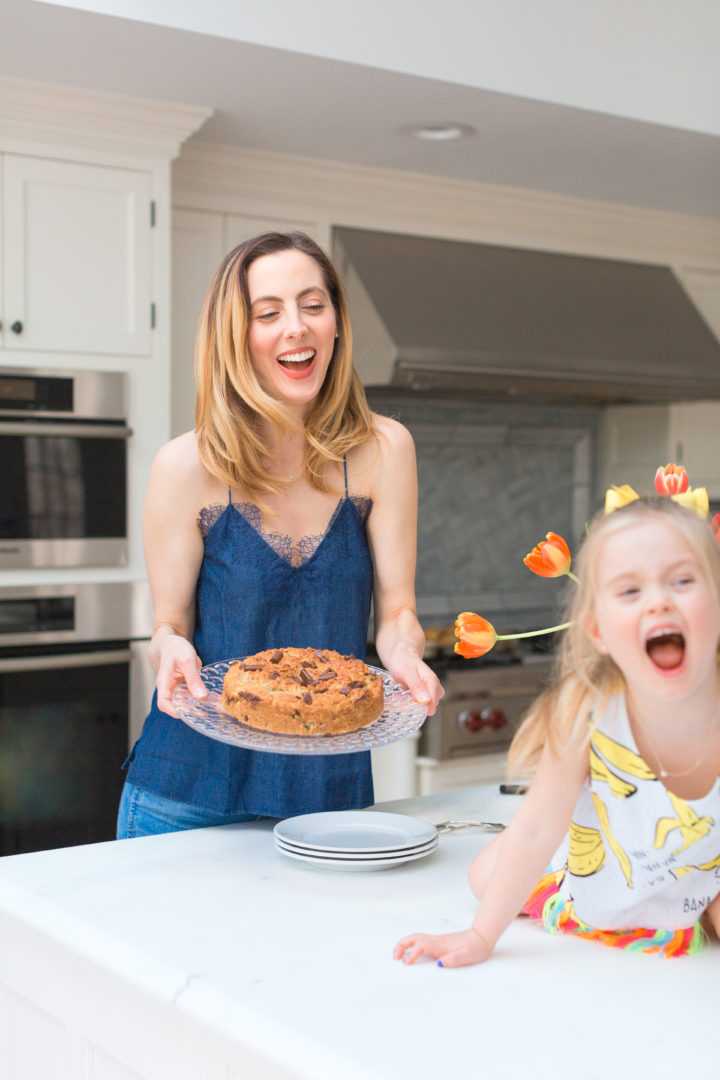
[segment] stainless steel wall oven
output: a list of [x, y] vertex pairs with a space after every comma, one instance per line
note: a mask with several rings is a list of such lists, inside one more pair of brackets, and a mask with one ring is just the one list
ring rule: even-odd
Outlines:
[[81, 566], [118, 566], [127, 562], [127, 460], [129, 429], [126, 421], [125, 374], [117, 372], [67, 372], [3, 368], [0, 375], [0, 569]]
[[524, 661], [502, 653], [469, 663], [457, 657], [431, 663], [446, 689], [435, 715], [427, 720], [421, 729], [419, 747], [420, 754], [443, 762], [508, 750], [513, 737], [526, 710], [548, 683], [551, 671], [550, 658]]
[[128, 750], [130, 679], [133, 640], [148, 635], [143, 595], [130, 582], [50, 586], [9, 587], [0, 589], [0, 855], [114, 839], [118, 801], [123, 780], [122, 765]]

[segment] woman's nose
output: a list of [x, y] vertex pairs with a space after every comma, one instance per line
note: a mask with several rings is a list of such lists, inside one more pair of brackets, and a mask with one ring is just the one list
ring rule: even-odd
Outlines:
[[293, 337], [301, 336], [305, 331], [306, 327], [301, 309], [289, 309], [286, 314], [285, 332], [286, 336]]

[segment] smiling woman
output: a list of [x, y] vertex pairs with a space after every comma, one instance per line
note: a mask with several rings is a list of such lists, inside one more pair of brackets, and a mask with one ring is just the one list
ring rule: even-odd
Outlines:
[[364, 807], [373, 801], [369, 753], [293, 755], [263, 753], [218, 742], [184, 724], [173, 707], [172, 692], [182, 679], [197, 700], [207, 696], [199, 667], [270, 650], [292, 648], [330, 650], [364, 659], [372, 597], [376, 647], [384, 668], [432, 713], [443, 691], [435, 675], [422, 661], [424, 637], [415, 613], [414, 585], [417, 490], [414, 448], [407, 430], [393, 420], [371, 413], [352, 360], [350, 327], [340, 280], [325, 253], [306, 235], [270, 233], [242, 244], [227, 255], [210, 285], [200, 319], [196, 349], [196, 428], [161, 448], [152, 469], [144, 516], [144, 541], [156, 621], [149, 654], [157, 675], [157, 691], [141, 737], [130, 755], [117, 835], [128, 836], [237, 821], [259, 816], [286, 817], [309, 812]]

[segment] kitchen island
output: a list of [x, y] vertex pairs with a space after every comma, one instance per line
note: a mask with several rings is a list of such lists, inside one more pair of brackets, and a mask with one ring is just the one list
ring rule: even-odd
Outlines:
[[[475, 908], [465, 877], [473, 855], [492, 835], [474, 828], [441, 835], [437, 850], [425, 858], [373, 873], [327, 870], [290, 859], [276, 850], [268, 821], [7, 857], [0, 861], [0, 1072], [4, 1080], [409, 1080], [571, 1075], [580, 1077], [633, 1076], [674, 1077], [692, 1067], [700, 1076], [716, 1068], [714, 1036], [720, 993], [720, 946], [716, 943], [699, 956], [668, 961], [611, 950], [591, 942], [550, 936], [526, 920], [517, 920], [503, 936], [491, 961], [480, 967], [444, 971], [427, 960], [409, 968], [391, 959], [396, 940], [411, 930], [446, 931], [467, 926]], [[493, 786], [388, 803], [374, 809], [407, 814], [435, 823], [457, 817], [509, 822], [520, 801]]]

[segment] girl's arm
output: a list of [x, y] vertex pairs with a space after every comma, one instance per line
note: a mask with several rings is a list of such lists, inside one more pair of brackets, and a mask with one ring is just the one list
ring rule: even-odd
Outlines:
[[568, 829], [571, 817], [589, 768], [587, 741], [583, 740], [555, 757], [548, 745], [544, 749], [532, 784], [512, 822], [501, 835], [497, 862], [484, 891], [478, 911], [469, 930], [447, 935], [414, 934], [401, 940], [395, 948], [395, 957], [411, 964], [422, 954], [435, 958], [442, 967], [455, 967], [482, 962], [489, 958], [499, 937], [522, 908], [547, 868], [550, 860]]
[[720, 938], [720, 894], [718, 894], [706, 909], [706, 917], [707, 921], [717, 937]]
[[143, 541], [154, 610], [154, 628], [149, 650], [150, 663], [157, 674], [158, 707], [173, 716], [177, 715], [171, 704], [171, 695], [176, 684], [183, 678], [195, 697], [204, 697], [206, 692], [199, 674], [201, 662], [192, 644], [195, 614], [195, 590], [203, 552], [202, 537], [196, 521], [198, 507], [202, 504], [200, 467], [195, 452], [194, 434], [189, 433], [161, 447], [152, 465], [143, 514]]
[[376, 649], [383, 665], [397, 681], [408, 687], [415, 700], [427, 705], [429, 715], [433, 714], [444, 691], [435, 674], [422, 660], [425, 642], [424, 634], [416, 615], [414, 586], [417, 537], [417, 476], [414, 444], [408, 431], [399, 423], [384, 417], [376, 417], [378, 458], [373, 467], [374, 477], [372, 488], [373, 504], [368, 521], [368, 537], [374, 565], [374, 605]]

